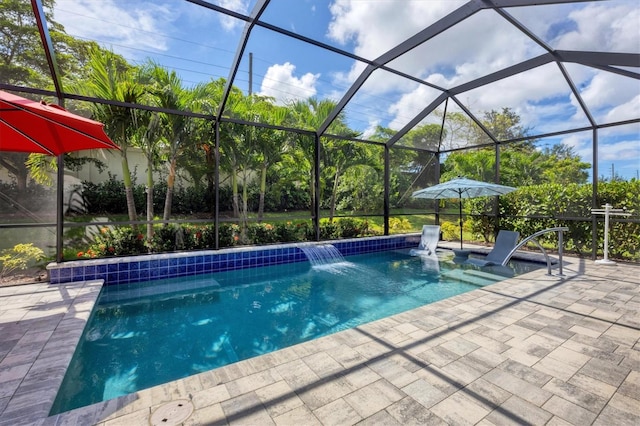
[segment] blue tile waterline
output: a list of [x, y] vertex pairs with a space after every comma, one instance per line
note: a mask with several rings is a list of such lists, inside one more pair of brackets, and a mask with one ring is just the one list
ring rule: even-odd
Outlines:
[[81, 260], [58, 263], [50, 263], [47, 267], [51, 284], [59, 284], [77, 281], [103, 279], [105, 285], [127, 284], [155, 279], [170, 278], [205, 273], [229, 271], [254, 267], [275, 265], [307, 261], [307, 257], [300, 248], [320, 244], [332, 244], [345, 256], [416, 247], [419, 241], [419, 234], [400, 235], [326, 241], [318, 243], [311, 242], [235, 248], [218, 250], [145, 255], [110, 258]]

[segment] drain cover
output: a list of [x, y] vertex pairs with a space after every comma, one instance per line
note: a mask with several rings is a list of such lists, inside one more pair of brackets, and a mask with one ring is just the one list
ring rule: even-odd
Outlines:
[[194, 405], [188, 400], [175, 400], [167, 403], [157, 408], [151, 416], [150, 423], [153, 426], [158, 426], [162, 425], [167, 426], [172, 425], [170, 426], [178, 425], [185, 421], [194, 411]]

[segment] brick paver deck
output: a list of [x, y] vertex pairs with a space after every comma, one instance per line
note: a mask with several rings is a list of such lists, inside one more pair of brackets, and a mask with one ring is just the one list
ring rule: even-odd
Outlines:
[[[148, 425], [158, 421], [157, 410], [173, 400], [194, 411], [181, 424], [296, 425], [430, 425], [459, 424], [496, 425], [508, 424], [589, 425], [640, 425], [640, 264], [597, 265], [591, 260], [566, 258], [565, 277], [547, 276], [544, 269], [336, 334], [122, 397], [51, 417], [47, 415], [83, 327], [101, 286], [96, 282], [51, 286], [43, 284], [0, 289], [0, 425], [35, 424]], [[158, 424], [174, 424], [170, 415], [162, 417]]]

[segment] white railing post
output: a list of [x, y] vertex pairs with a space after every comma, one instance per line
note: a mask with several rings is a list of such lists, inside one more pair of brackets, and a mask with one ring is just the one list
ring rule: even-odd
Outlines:
[[626, 212], [622, 209], [613, 209], [611, 205], [607, 203], [603, 207], [603, 209], [591, 209], [592, 214], [603, 214], [605, 219], [604, 238], [604, 243], [603, 250], [604, 254], [603, 259], [594, 261], [596, 263], [606, 265], [614, 265], [617, 263], [608, 259], [608, 241], [609, 219], [610, 215], [628, 216], [631, 214]]

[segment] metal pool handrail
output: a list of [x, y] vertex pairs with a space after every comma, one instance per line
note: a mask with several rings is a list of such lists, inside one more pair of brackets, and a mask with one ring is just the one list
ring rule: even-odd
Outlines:
[[527, 237], [517, 244], [505, 258], [501, 265], [505, 267], [507, 263], [516, 251], [530, 241], [533, 241], [541, 250], [545, 257], [548, 271], [546, 275], [552, 275], [551, 270], [551, 260], [547, 252], [537, 239], [541, 235], [552, 232], [558, 232], [558, 247], [559, 269], [558, 276], [564, 276], [562, 267], [563, 247], [563, 232], [568, 231], [568, 227], [555, 227], [549, 228], [537, 232]]

